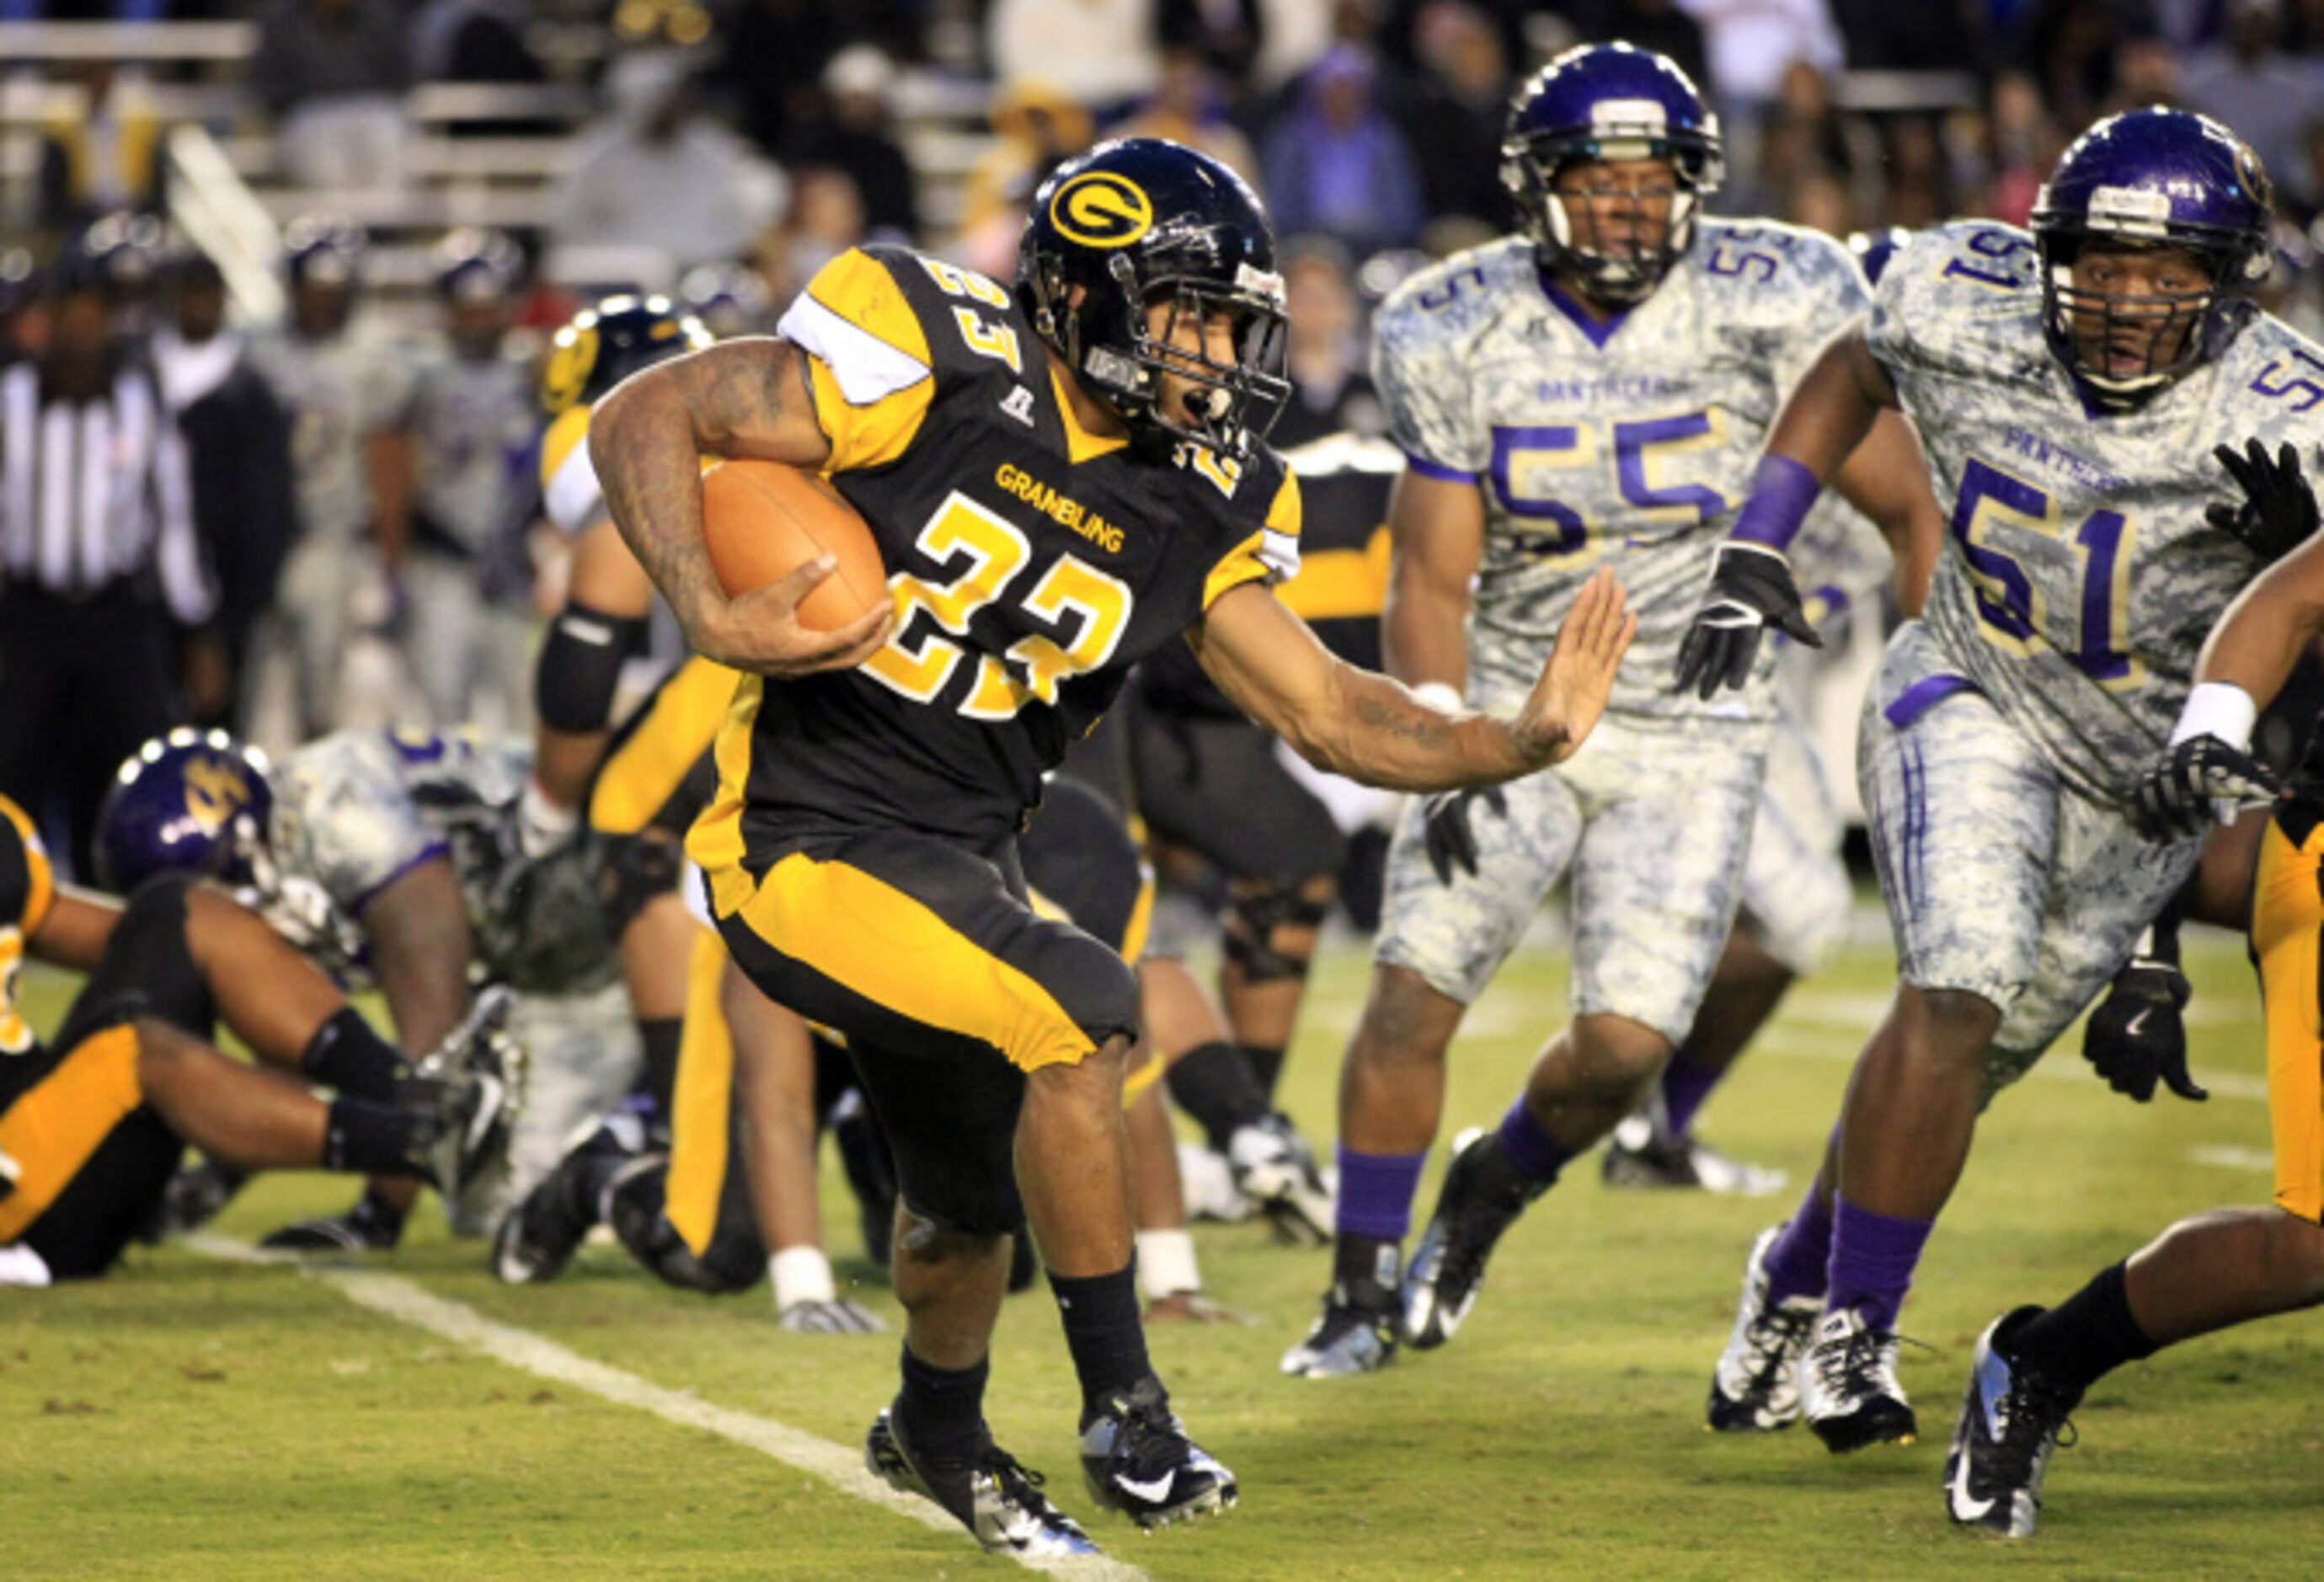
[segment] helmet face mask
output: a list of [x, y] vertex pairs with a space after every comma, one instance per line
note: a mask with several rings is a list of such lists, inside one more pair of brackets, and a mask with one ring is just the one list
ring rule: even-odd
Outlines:
[[1089, 389], [1121, 417], [1141, 453], [1160, 455], [1188, 440], [1238, 460], [1259, 445], [1289, 399], [1289, 384], [1281, 373], [1287, 321], [1271, 232], [1257, 197], [1225, 167], [1190, 149], [1152, 138], [1105, 144], [1060, 167], [1036, 196], [1019, 257], [1019, 297], [1036, 328]]
[[2131, 112], [2098, 123], [2070, 147], [2037, 198], [2031, 221], [2039, 256], [2044, 334], [2052, 352], [2098, 409], [2131, 411], [2224, 351], [2257, 310], [2253, 297], [2273, 264], [2269, 228], [2273, 192], [2255, 156], [2227, 128], [2198, 115], [2160, 109]]
[[1625, 44], [1582, 46], [1554, 59], [1521, 88], [1512, 103], [1502, 148], [1501, 176], [1549, 273], [1567, 279], [1595, 301], [1626, 307], [1648, 296], [1694, 243], [1702, 199], [1716, 190], [1724, 176], [1724, 150], [1718, 122], [1684, 73], [1665, 57]]

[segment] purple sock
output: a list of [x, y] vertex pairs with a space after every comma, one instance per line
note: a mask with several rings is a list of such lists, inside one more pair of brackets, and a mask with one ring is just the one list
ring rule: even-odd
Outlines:
[[1573, 1155], [1542, 1128], [1528, 1109], [1521, 1093], [1499, 1125], [1496, 1138], [1505, 1156], [1530, 1180], [1545, 1183], [1554, 1182], [1564, 1164]]
[[1426, 1154], [1373, 1154], [1356, 1152], [1342, 1143], [1336, 1150], [1339, 1180], [1334, 1226], [1340, 1234], [1372, 1236], [1400, 1244], [1408, 1232], [1411, 1207]]
[[1831, 1209], [1819, 1195], [1812, 1180], [1802, 1204], [1779, 1232], [1763, 1263], [1768, 1277], [1768, 1299], [1775, 1303], [1798, 1297], [1822, 1297], [1826, 1285], [1833, 1228]]
[[1693, 1117], [1724, 1075], [1723, 1069], [1709, 1069], [1691, 1062], [1682, 1053], [1674, 1057], [1666, 1065], [1659, 1085], [1669, 1130], [1674, 1137], [1687, 1137]]
[[1933, 1223], [1884, 1216], [1837, 1198], [1825, 1310], [1858, 1309], [1868, 1328], [1891, 1331]]

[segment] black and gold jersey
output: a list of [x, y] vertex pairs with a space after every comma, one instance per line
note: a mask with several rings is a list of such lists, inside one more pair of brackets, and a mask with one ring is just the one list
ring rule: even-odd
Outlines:
[[783, 318], [779, 332], [802, 348], [834, 485], [872, 526], [888, 569], [898, 620], [889, 643], [858, 669], [779, 683], [744, 680], [719, 741], [720, 791], [689, 842], [696, 859], [714, 872], [748, 857], [757, 868], [801, 835], [894, 825], [980, 843], [1017, 828], [1039, 795], [1042, 775], [1111, 704], [1131, 664], [1192, 624], [1222, 593], [1249, 580], [1278, 580], [1296, 570], [1301, 495], [1288, 467], [1263, 449], [1238, 465], [1192, 443], [1154, 458], [1077, 425], [1039, 339], [1007, 289], [988, 278], [900, 247], [852, 250], [824, 268]]
[[55, 893], [52, 868], [30, 818], [13, 800], [0, 795], [0, 1057], [29, 1052], [36, 1040], [22, 1014], [19, 997], [27, 946], [45, 921]]

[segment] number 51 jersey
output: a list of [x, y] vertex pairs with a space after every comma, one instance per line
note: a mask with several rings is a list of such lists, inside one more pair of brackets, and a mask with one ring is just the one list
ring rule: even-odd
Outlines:
[[2220, 354], [2129, 412], [2094, 412], [2044, 339], [2034, 242], [2021, 229], [1975, 221], [1923, 232], [1887, 268], [1877, 293], [1868, 340], [1919, 431], [1936, 496], [1950, 523], [1923, 618], [1950, 664], [2043, 747], [2070, 785], [2098, 801], [2126, 803], [2137, 779], [2163, 745], [2189, 691], [2201, 645], [2224, 608], [2261, 568], [2254, 553], [2205, 520], [2208, 504], [2241, 496], [2211, 451], [2256, 437], [2273, 452], [2284, 440], [2311, 458], [2324, 435], [2324, 354], [2276, 319], [2261, 314]]
[[1746, 495], [1766, 436], [1789, 392], [1826, 342], [1866, 310], [1869, 293], [1850, 254], [1831, 239], [1786, 225], [1704, 219], [1699, 239], [1647, 299], [1605, 324], [1592, 319], [1543, 274], [1530, 238], [1511, 236], [1451, 258], [1406, 282], [1382, 307], [1374, 323], [1374, 376], [1414, 471], [1477, 486], [1485, 498], [1485, 541], [1469, 625], [1471, 701], [1502, 708], [1524, 698], [1573, 597], [1600, 564], [1611, 560], [1638, 618], [1638, 633], [1614, 684], [1612, 712], [1663, 723], [1707, 717], [1773, 717], [1773, 694], [1764, 683], [1707, 701], [1673, 688], [1679, 646], [1705, 591], [1712, 551]]
[[1287, 467], [1263, 448], [1238, 465], [1191, 443], [1155, 458], [1082, 430], [1065, 402], [1044, 347], [1008, 290], [990, 279], [900, 247], [854, 249], [825, 266], [784, 316], [778, 332], [800, 348], [816, 416], [832, 446], [825, 472], [872, 528], [888, 571], [898, 620], [888, 643], [857, 669], [780, 681], [745, 677], [719, 741], [720, 791], [688, 839], [695, 858], [713, 872], [750, 856], [755, 868], [801, 836], [898, 825], [982, 846], [1017, 828], [1039, 795], [1041, 776], [1110, 705], [1132, 663], [1194, 623], [1225, 591], [1251, 580], [1277, 581], [1296, 569], [1299, 494]]

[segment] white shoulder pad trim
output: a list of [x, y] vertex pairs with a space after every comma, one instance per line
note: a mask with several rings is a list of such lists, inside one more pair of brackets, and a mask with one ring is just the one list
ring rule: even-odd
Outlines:
[[868, 406], [930, 377], [930, 367], [802, 292], [776, 326], [778, 333], [825, 364], [833, 374], [845, 400], [853, 406]]
[[572, 449], [555, 472], [544, 494], [544, 511], [554, 524], [568, 537], [576, 537], [604, 513], [602, 489], [591, 458], [588, 441], [586, 436]]
[[1263, 532], [1258, 554], [1259, 560], [1268, 571], [1270, 584], [1280, 584], [1296, 576], [1299, 569], [1300, 556], [1297, 536], [1266, 528]]

